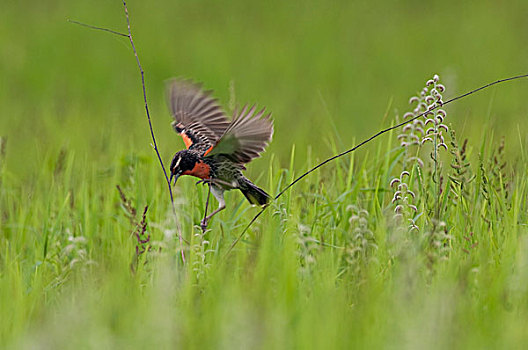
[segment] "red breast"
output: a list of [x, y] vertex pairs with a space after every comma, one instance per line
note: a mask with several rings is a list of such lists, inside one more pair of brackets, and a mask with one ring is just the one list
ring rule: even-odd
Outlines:
[[210, 177], [210, 171], [211, 169], [209, 165], [201, 161], [197, 162], [192, 170], [187, 170], [182, 173], [182, 175], [189, 175], [197, 177], [201, 179], [209, 179]]

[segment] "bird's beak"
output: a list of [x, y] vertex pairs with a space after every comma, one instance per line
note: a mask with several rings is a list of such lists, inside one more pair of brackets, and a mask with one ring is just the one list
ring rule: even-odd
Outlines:
[[174, 177], [174, 185], [175, 185], [177, 181], [181, 174], [179, 173], [172, 173], [170, 179], [170, 183], [172, 183]]

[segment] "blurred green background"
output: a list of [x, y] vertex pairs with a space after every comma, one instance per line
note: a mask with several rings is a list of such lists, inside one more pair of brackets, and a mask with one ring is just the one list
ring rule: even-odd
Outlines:
[[[164, 100], [164, 80], [176, 76], [187, 77], [204, 82], [227, 106], [230, 82], [235, 87], [236, 104], [257, 103], [273, 112], [276, 128], [275, 137], [268, 154], [287, 155], [295, 143], [302, 155], [310, 144], [316, 156], [325, 157], [331, 154], [327, 139], [336, 135], [338, 149], [344, 149], [390, 123], [396, 112], [403, 114], [409, 97], [434, 73], [440, 74], [448, 88], [446, 96], [450, 97], [494, 80], [528, 72], [528, 1], [482, 1], [476, 2], [442, 1], [320, 1], [288, 2], [271, 0], [259, 2], [239, 1], [130, 1], [129, 6], [136, 45], [144, 68], [153, 123], [163, 157], [167, 160], [182, 144], [169, 127], [170, 119]], [[66, 22], [71, 19], [124, 32], [126, 28], [121, 1], [52, 1], [36, 2], [3, 0], [0, 13], [0, 114], [0, 134], [9, 137], [8, 167], [24, 178], [33, 178], [42, 166], [39, 160], [63, 147], [75, 152], [77, 158], [93, 161], [111, 160], [116, 149], [127, 149], [153, 157], [144, 112], [138, 71], [127, 39], [88, 29]], [[519, 81], [494, 88], [451, 105], [449, 121], [463, 137], [480, 138], [482, 125], [488, 120], [498, 134], [513, 138], [508, 148], [519, 147], [519, 131], [525, 135], [527, 81]], [[257, 161], [252, 167], [265, 167], [266, 161]]]
[[[514, 191], [506, 201], [501, 190], [487, 198], [480, 186], [501, 136], [505, 136], [507, 159], [526, 159], [528, 79], [497, 86], [449, 105], [447, 123], [453, 126], [459, 141], [468, 137], [474, 175], [471, 215], [454, 205], [446, 211], [454, 241], [449, 261], [435, 269], [420, 263], [430, 258], [421, 250], [394, 257], [392, 249], [406, 251], [405, 239], [392, 239], [384, 219], [392, 212], [388, 182], [399, 164], [388, 138], [378, 139], [350, 158], [344, 158], [310, 176], [272, 206], [234, 251], [227, 265], [222, 258], [231, 243], [255, 212], [237, 192], [227, 194], [228, 209], [216, 217], [208, 237], [215, 253], [192, 250], [203, 243], [192, 227], [201, 219], [205, 190], [196, 190], [192, 179], [181, 180], [175, 190], [178, 214], [186, 238], [192, 241], [187, 255], [209, 274], [180, 263], [164, 180], [153, 152], [145, 114], [139, 73], [128, 39], [68, 23], [70, 19], [123, 32], [127, 30], [121, 1], [52, 1], [2, 0], [0, 7], [0, 136], [7, 137], [7, 160], [0, 167], [0, 265], [0, 346], [25, 344], [29, 348], [150, 348], [182, 344], [190, 348], [233, 348], [245, 344], [287, 348], [350, 347], [452, 348], [453, 343], [476, 347], [526, 344], [528, 267], [526, 231], [526, 180], [514, 165], [507, 168]], [[171, 119], [164, 101], [164, 80], [175, 76], [191, 78], [212, 89], [224, 105], [257, 103], [273, 113], [276, 134], [266, 153], [248, 167], [249, 177], [273, 194], [291, 174], [290, 154], [295, 144], [295, 174], [321, 159], [348, 148], [394, 122], [394, 118], [408, 110], [408, 100], [436, 73], [447, 87], [446, 99], [501, 78], [528, 73], [528, 1], [241, 1], [132, 1], [128, 3], [136, 46], [143, 66], [152, 120], [163, 159], [167, 162], [184, 144], [170, 126]], [[340, 268], [343, 250], [322, 248], [311, 239], [344, 245], [352, 235], [350, 204], [359, 204], [370, 211], [370, 223], [379, 247], [374, 262], [358, 274]], [[114, 186], [120, 184], [140, 212], [147, 203], [153, 251], [137, 275], [128, 273], [135, 253], [134, 227]], [[307, 274], [302, 250], [310, 244], [320, 253]], [[482, 146], [489, 142], [485, 161], [475, 161]], [[162, 245], [167, 257], [157, 259], [154, 250]], [[501, 171], [488, 176], [502, 183]]]

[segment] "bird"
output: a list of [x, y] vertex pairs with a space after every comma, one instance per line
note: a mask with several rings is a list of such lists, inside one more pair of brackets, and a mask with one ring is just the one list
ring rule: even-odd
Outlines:
[[245, 165], [254, 159], [259, 157], [271, 141], [273, 133], [273, 123], [271, 119], [271, 113], [266, 113], [264, 108], [258, 111], [255, 105], [251, 106], [247, 105], [240, 109], [234, 111], [233, 117], [230, 121], [210, 90], [204, 90], [201, 84], [191, 80], [173, 79], [167, 82], [167, 99], [173, 120], [172, 125], [174, 129], [183, 139], [186, 149], [177, 152], [172, 159], [170, 166], [170, 183], [175, 185], [179, 177], [183, 175], [190, 175], [201, 179], [197, 183], [209, 184], [211, 192], [218, 202], [219, 207], [201, 221], [201, 228], [205, 230], [211, 218], [227, 207], [224, 198], [224, 192], [230, 190], [239, 189], [251, 204], [263, 207], [269, 204], [271, 198], [268, 193], [251, 182], [242, 172], [246, 169]]

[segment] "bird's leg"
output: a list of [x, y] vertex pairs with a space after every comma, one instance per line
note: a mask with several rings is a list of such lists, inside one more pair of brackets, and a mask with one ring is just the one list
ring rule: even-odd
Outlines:
[[207, 227], [209, 220], [216, 214], [221, 211], [225, 209], [225, 203], [221, 204], [220, 205], [220, 206], [208, 216], [202, 220], [201, 225], [202, 230], [205, 230]]
[[209, 215], [204, 218], [201, 223], [201, 227], [204, 232], [206, 230], [209, 221], [213, 216], [224, 209], [225, 209], [225, 201], [223, 195], [223, 190], [215, 186], [211, 185], [210, 189], [215, 198], [217, 199], [219, 203], [219, 207]]
[[207, 222], [205, 222], [207, 215], [211, 191], [211, 185], [209, 185], [208, 191], [207, 198], [204, 211], [204, 218], [201, 223], [201, 225], [202, 233], [205, 234], [207, 227]]

